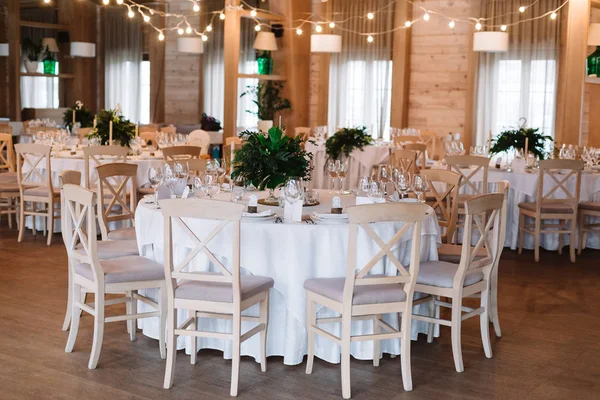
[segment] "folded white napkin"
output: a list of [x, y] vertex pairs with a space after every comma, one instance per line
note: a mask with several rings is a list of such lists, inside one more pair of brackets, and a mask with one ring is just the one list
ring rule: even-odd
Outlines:
[[338, 214], [324, 213], [326, 214], [313, 213], [312, 216], [317, 218], [320, 219], [346, 219], [348, 218], [347, 214]]
[[243, 212], [242, 216], [245, 217], [255, 218], [266, 217], [273, 215], [273, 213], [270, 209], [268, 210], [256, 213], [253, 213]]

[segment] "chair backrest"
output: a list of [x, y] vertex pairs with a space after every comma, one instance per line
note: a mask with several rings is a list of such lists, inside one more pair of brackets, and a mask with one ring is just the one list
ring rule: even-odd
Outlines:
[[[99, 223], [101, 230], [103, 240], [108, 240], [109, 223], [119, 221], [125, 221], [129, 220], [133, 226], [135, 219], [135, 214], [137, 187], [136, 179], [138, 166], [136, 164], [116, 163], [102, 165], [96, 168], [99, 180], [98, 191], [98, 209]], [[129, 197], [129, 205], [126, 199]]]
[[12, 136], [12, 127], [7, 123], [5, 124], [0, 124], [0, 133], [7, 134], [11, 134]]
[[59, 175], [59, 186], [61, 190], [61, 216], [63, 216], [61, 219], [61, 232], [64, 244], [67, 244], [67, 239], [66, 234], [68, 227], [67, 222], [68, 222], [66, 217], [63, 217], [66, 215], [65, 202], [65, 198], [62, 194], [62, 190], [67, 184], [80, 186], [81, 180], [81, 172], [74, 170], [63, 170]]
[[143, 124], [145, 125], [140, 125], [138, 129], [139, 132], [148, 132], [146, 131], [156, 132], [159, 130], [158, 125], [159, 124]]
[[[489, 279], [489, 275], [495, 263], [495, 258], [499, 253], [500, 248], [504, 243], [500, 243], [500, 231], [502, 227], [501, 221], [505, 217], [502, 213], [505, 201], [505, 193], [492, 193], [476, 196], [465, 201], [465, 222], [463, 232], [463, 238], [460, 263], [454, 278], [453, 287], [462, 289], [466, 275], [471, 272], [478, 271], [483, 272], [486, 279]], [[471, 246], [474, 226], [479, 237], [474, 246]], [[475, 261], [478, 252], [481, 248], [485, 249], [486, 256]]]
[[203, 130], [193, 130], [188, 136], [188, 144], [193, 146], [197, 146], [202, 147], [201, 154], [207, 154], [210, 146], [211, 140], [209, 133]]
[[[96, 183], [91, 181], [91, 174], [95, 168], [107, 163], [122, 162], [126, 162], [127, 160], [128, 148], [123, 146], [115, 145], [110, 146], [89, 146], [83, 148], [85, 169], [84, 174], [84, 183], [86, 188], [91, 188]], [[105, 160], [101, 158], [106, 156], [111, 157], [111, 159]]]
[[[536, 213], [541, 213], [542, 205], [553, 203], [569, 204], [575, 213], [577, 212], [580, 194], [581, 175], [584, 165], [583, 161], [579, 160], [570, 160], [554, 159], [552, 160], [544, 160], [539, 162], [539, 174], [536, 207]], [[544, 192], [544, 181], [547, 177], [551, 179], [551, 184], [548, 191]], [[569, 181], [571, 177], [575, 177], [575, 186], [572, 188]], [[555, 198], [556, 194], [562, 198]]]
[[403, 149], [399, 149], [391, 149], [390, 160], [391, 165], [396, 168], [412, 174], [418, 173], [417, 160], [417, 154], [415, 151]]
[[177, 132], [177, 128], [175, 126], [171, 125], [163, 127], [160, 128], [160, 132], [172, 134], [174, 134]]
[[508, 216], [507, 209], [509, 192], [510, 186], [508, 181], [503, 180], [496, 183], [496, 193], [501, 193], [504, 197], [503, 203], [500, 214], [500, 228], [498, 231], [498, 241], [499, 245], [495, 254], [494, 255], [494, 264], [493, 269], [497, 269], [499, 264], [500, 259], [504, 246], [506, 237], [506, 233], [507, 217]]
[[201, 147], [188, 145], [178, 146], [167, 147], [162, 149], [163, 157], [164, 161], [179, 160], [184, 160], [196, 158], [199, 158], [201, 153], [202, 149]]
[[[344, 308], [351, 307], [355, 286], [385, 284], [404, 284], [403, 290], [407, 293], [407, 305], [411, 304], [419, 268], [421, 248], [421, 230], [423, 220], [429, 207], [425, 204], [411, 203], [386, 203], [380, 204], [353, 206], [346, 208], [350, 226], [348, 247], [349, 251], [343, 299]], [[359, 244], [358, 238], [359, 228], [363, 230], [379, 247], [379, 252], [363, 266], [357, 264], [357, 255], [362, 253], [361, 247], [366, 245], [362, 239]], [[406, 239], [407, 236], [411, 240], [410, 263], [410, 269], [406, 268], [398, 258], [397, 253], [392, 250], [401, 239]], [[379, 222], [402, 223], [388, 242], [384, 241], [372, 228], [373, 224]], [[369, 272], [377, 265], [387, 259], [397, 270], [397, 276], [387, 276], [369, 277]]]
[[169, 165], [172, 169], [176, 163], [179, 163], [187, 166], [190, 176], [199, 176], [205, 172], [206, 172], [206, 168], [208, 160], [206, 159], [187, 159], [183, 160], [175, 160], [165, 161], [164, 163]]
[[93, 128], [88, 128], [79, 128], [77, 132], [78, 136], [78, 141], [80, 145], [83, 144], [83, 139], [84, 139], [92, 132]]
[[413, 151], [417, 153], [417, 165], [421, 168], [426, 168], [427, 152], [427, 146], [425, 143], [410, 142], [402, 144], [404, 149]]
[[3, 172], [8, 171], [15, 172], [15, 159], [13, 143], [12, 136], [10, 133], [0, 133], [0, 173]]
[[29, 127], [29, 131], [32, 135], [33, 134], [41, 132], [53, 132], [57, 131], [57, 128], [55, 127], [51, 127], [41, 126], [39, 127]]
[[437, 149], [439, 141], [438, 136], [436, 132], [423, 130], [419, 133], [423, 142], [427, 147], [427, 157], [432, 160], [436, 160], [440, 157]]
[[[490, 159], [486, 157], [469, 155], [455, 155], [453, 156], [446, 156], [447, 169], [459, 173], [463, 178], [459, 190], [460, 191], [469, 188], [473, 192], [470, 194], [477, 195], [486, 194], [487, 192], [488, 172]], [[478, 185], [472, 180], [480, 170], [483, 175], [482, 185]], [[465, 169], [469, 169], [466, 172]]]
[[295, 136], [300, 136], [302, 141], [307, 141], [311, 134], [311, 128], [309, 127], [296, 127], [295, 130]]
[[[177, 280], [190, 280], [203, 282], [224, 283], [232, 283], [233, 293], [233, 307], [239, 307], [241, 298], [240, 285], [240, 226], [244, 205], [233, 203], [212, 200], [190, 199], [168, 199], [159, 201], [164, 219], [165, 244], [164, 253], [165, 276], [167, 281], [167, 295], [172, 300], [174, 296], [174, 292], [178, 285]], [[209, 248], [210, 241], [228, 226], [232, 224], [231, 247], [232, 252], [228, 268], [221, 262]], [[195, 247], [181, 263], [175, 264], [173, 257], [173, 232], [174, 226], [195, 243]], [[193, 273], [185, 271], [186, 267], [199, 253], [203, 253], [219, 271], [218, 273], [206, 274]], [[209, 234], [200, 238], [183, 219], [194, 219], [215, 220], [216, 225]], [[210, 224], [207, 220], [206, 225]]]
[[[24, 190], [29, 186], [43, 186], [48, 188], [48, 197], [52, 196], [53, 191], [50, 155], [51, 151], [51, 146], [38, 144], [16, 144], [15, 148], [17, 155], [17, 174], [20, 191], [22, 196]], [[45, 172], [40, 172], [41, 168]]]
[[[428, 169], [421, 173], [429, 183], [429, 189], [428, 194], [433, 196], [436, 199], [429, 203], [436, 213], [438, 217], [438, 224], [446, 229], [442, 236], [442, 242], [446, 243], [453, 235], [456, 228], [458, 203], [457, 198], [458, 191], [462, 177], [460, 174], [451, 171], [436, 169]], [[438, 190], [442, 183], [443, 188]]]

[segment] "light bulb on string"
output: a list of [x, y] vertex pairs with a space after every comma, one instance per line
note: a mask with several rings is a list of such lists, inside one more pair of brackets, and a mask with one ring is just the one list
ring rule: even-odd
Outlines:
[[185, 31], [187, 34], [191, 34], [192, 32], [192, 28], [189, 26], [188, 25]]
[[334, 22], [330, 22], [329, 25], [329, 26], [331, 29], [335, 28], [335, 23]]
[[479, 22], [477, 22], [475, 26], [475, 28], [478, 32], [479, 31], [482, 29], [482, 24]]
[[201, 37], [202, 41], [206, 42], [208, 39], [208, 37], [206, 35], [202, 34]]
[[250, 13], [250, 14], [252, 17], [256, 17], [257, 13], [258, 12], [254, 9], [252, 9]]
[[161, 31], [158, 36], [158, 40], [160, 41], [164, 41], [165, 37], [163, 33]]
[[522, 13], [524, 13], [526, 9], [526, 7], [524, 6], [520, 6], [519, 8], [519, 12]]
[[225, 14], [224, 13], [220, 13], [220, 17], [219, 15], [220, 20], [224, 20], [225, 18]]
[[193, 11], [195, 12], [199, 12], [200, 10], [200, 6], [196, 3], [194, 3], [193, 7]]
[[501, 27], [501, 31], [505, 32], [507, 30], [507, 26], [506, 25], [502, 25]]
[[118, 5], [122, 5], [123, 4], [123, 0], [116, 0], [116, 2]]
[[453, 20], [451, 20], [448, 25], [449, 27], [449, 28], [453, 29], [455, 26], [455, 21]]
[[255, 27], [255, 31], [257, 31], [257, 32], [261, 30], [261, 29], [260, 25], [256, 25]]
[[374, 19], [374, 14], [370, 12], [367, 14], [367, 18], [370, 20]]
[[411, 25], [411, 21], [406, 21], [404, 25], [405, 25], [406, 28], [409, 28]]
[[423, 19], [424, 21], [428, 21], [430, 20], [430, 16], [429, 13], [425, 12], [425, 14], [423, 15]]
[[551, 19], [554, 20], [557, 18], [557, 14], [556, 12], [552, 12], [552, 14], [550, 16]]
[[135, 14], [131, 9], [129, 9], [128, 14], [127, 14], [130, 19], [133, 18], [134, 18]]
[[369, 35], [367, 38], [367, 41], [370, 43], [372, 43], [374, 40], [373, 36]]
[[[108, 5], [110, 1], [108, 0], [103, 0], [103, 4], [106, 5]], [[46, 2], [49, 3], [49, 1]]]
[[208, 25], [205, 29], [207, 29], [205, 30], [209, 32], [213, 30], [211, 29], [213, 29], [211, 25]]
[[184, 30], [183, 28], [179, 28], [178, 27], [177, 32], [179, 35], [183, 35], [184, 34]]
[[323, 29], [322, 28], [320, 25], [316, 25], [315, 30], [317, 33], [321, 33]]
[[301, 28], [297, 28], [296, 30], [296, 34], [298, 35], [302, 35], [303, 32]]
[[49, 4], [51, 0], [44, 0], [45, 5], [46, 4]]
[[146, 22], [146, 23], [150, 21], [150, 17], [142, 12], [141, 13], [143, 17], [144, 22]]

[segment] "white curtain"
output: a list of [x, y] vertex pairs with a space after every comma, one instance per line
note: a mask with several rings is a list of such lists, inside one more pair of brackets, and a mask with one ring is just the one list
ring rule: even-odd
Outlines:
[[124, 117], [134, 122], [139, 121], [141, 113], [141, 101], [140, 73], [142, 58], [142, 27], [139, 18], [129, 19], [121, 7], [105, 7], [104, 11], [105, 67], [105, 107], [113, 110], [119, 103]]
[[[509, 41], [509, 50], [505, 53], [481, 53], [479, 63], [477, 97], [476, 143], [481, 146], [486, 143], [490, 130], [494, 137], [506, 129], [519, 126], [521, 118], [525, 118], [529, 127], [540, 128], [544, 134], [554, 136], [555, 110], [560, 40], [560, 17], [554, 20], [547, 17], [528, 22], [511, 25], [521, 19], [519, 13], [514, 11], [524, 4], [519, 0], [482, 0], [482, 16], [492, 19], [494, 25], [500, 26], [504, 24], [508, 25]], [[561, 4], [561, 0], [539, 0], [528, 8], [527, 13], [534, 15], [540, 15], [557, 8]]]
[[[257, 74], [256, 53], [253, 47], [255, 36], [255, 32], [254, 28], [256, 22], [247, 18], [242, 18], [241, 23], [241, 35], [240, 48], [239, 69], [240, 73], [249, 74]], [[257, 108], [251, 96], [246, 95], [242, 97], [238, 98], [237, 107], [237, 122], [238, 130], [254, 128], [258, 125], [258, 117], [254, 114], [246, 111], [256, 112]], [[255, 86], [259, 83], [257, 79], [243, 78], [245, 79], [238, 79], [238, 95], [240, 95], [248, 90], [249, 87]]]
[[[354, 34], [344, 30], [342, 34], [342, 52], [332, 56], [330, 65], [328, 118], [329, 132], [334, 132], [338, 127], [366, 126], [374, 137], [383, 137], [390, 122], [392, 65], [392, 32], [374, 36], [373, 42], [369, 43], [366, 36]], [[393, 29], [394, 15], [395, 8], [393, 4], [386, 8], [386, 5], [390, 4], [388, 0], [333, 0], [333, 20], [347, 20], [343, 27], [350, 30], [364, 32], [383, 32]], [[365, 16], [370, 12], [381, 9], [372, 20], [359, 16]]]

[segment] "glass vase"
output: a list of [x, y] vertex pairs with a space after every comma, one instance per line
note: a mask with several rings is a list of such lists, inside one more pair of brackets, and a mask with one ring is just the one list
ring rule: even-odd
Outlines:
[[43, 68], [44, 74], [54, 75], [56, 70], [56, 61], [54, 60], [44, 60], [43, 63]]
[[274, 194], [274, 189], [269, 189], [269, 193], [267, 197], [263, 199], [259, 200], [259, 203], [265, 205], [275, 206], [279, 206], [279, 200]]
[[598, 46], [595, 52], [588, 56], [587, 61], [587, 76], [594, 75], [597, 77], [600, 77], [600, 46]]
[[258, 74], [261, 75], [271, 75], [272, 73], [273, 65], [273, 61], [271, 57], [270, 52], [266, 51], [265, 51], [257, 58]]

